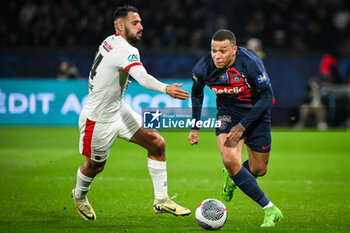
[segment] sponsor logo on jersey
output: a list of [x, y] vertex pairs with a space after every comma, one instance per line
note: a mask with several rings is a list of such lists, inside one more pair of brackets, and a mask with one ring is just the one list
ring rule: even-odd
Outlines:
[[127, 60], [131, 62], [138, 61], [139, 60], [137, 55], [136, 54], [133, 54], [129, 55], [127, 59], [129, 59]]
[[95, 159], [97, 160], [101, 160], [103, 158], [100, 156], [104, 156], [108, 153], [107, 152], [106, 150], [93, 149], [93, 152], [92, 153]]
[[114, 48], [106, 41], [104, 41], [103, 46], [104, 49], [108, 52], [112, 50]]
[[264, 73], [263, 75], [260, 75], [256, 76], [256, 79], [258, 83], [262, 83], [267, 81], [267, 77]]
[[217, 86], [213, 87], [210, 87], [211, 90], [216, 94], [238, 94], [244, 91], [247, 88], [244, 86], [240, 87], [228, 86]]
[[222, 74], [221, 74], [219, 79], [220, 79], [221, 82], [226, 82], [227, 80], [227, 73], [226, 72]]

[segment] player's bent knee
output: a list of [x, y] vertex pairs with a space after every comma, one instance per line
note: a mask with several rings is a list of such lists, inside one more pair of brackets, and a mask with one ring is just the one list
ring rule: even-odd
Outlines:
[[105, 166], [104, 162], [102, 165], [96, 167], [95, 170], [98, 174], [99, 173], [103, 171]]
[[238, 161], [234, 159], [225, 157], [224, 155], [223, 158], [223, 162], [226, 168], [228, 168], [228, 170], [232, 169], [236, 170], [241, 167], [240, 161]]
[[255, 175], [260, 177], [265, 175], [267, 172], [267, 168], [257, 168], [259, 169], [255, 169], [251, 172], [254, 174], [255, 174]]
[[152, 138], [152, 143], [151, 150], [149, 150], [150, 153], [155, 156], [160, 156], [164, 154], [165, 152], [165, 141], [163, 137], [158, 134], [155, 134], [153, 140]]
[[100, 163], [95, 162], [91, 160], [88, 163], [88, 169], [89, 169], [93, 171], [97, 174], [103, 171], [105, 166], [105, 161]]
[[155, 144], [160, 153], [163, 153], [165, 150], [165, 141], [163, 137], [159, 135], [156, 140]]

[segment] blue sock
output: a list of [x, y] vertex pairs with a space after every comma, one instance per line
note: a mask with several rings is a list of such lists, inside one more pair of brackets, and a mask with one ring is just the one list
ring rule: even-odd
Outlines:
[[230, 177], [238, 187], [248, 196], [256, 202], [262, 207], [265, 207], [270, 201], [258, 185], [255, 179], [251, 173], [244, 167], [242, 167], [242, 169], [235, 175]]
[[255, 178], [259, 177], [257, 176], [251, 172], [249, 164], [249, 161], [247, 160], [242, 164], [243, 168], [244, 166], [254, 177]]

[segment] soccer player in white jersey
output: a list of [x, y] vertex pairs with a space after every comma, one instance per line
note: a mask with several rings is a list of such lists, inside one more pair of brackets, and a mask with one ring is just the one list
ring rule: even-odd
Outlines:
[[89, 75], [89, 94], [87, 102], [82, 111], [79, 119], [80, 137], [80, 153], [86, 156], [86, 160], [79, 168], [77, 174], [77, 183], [71, 194], [79, 214], [86, 220], [96, 220], [96, 215], [87, 198], [87, 194], [94, 177], [103, 170], [110, 150], [117, 137], [137, 144], [147, 149], [148, 153], [148, 169], [153, 182], [155, 199], [153, 206], [155, 213], [170, 213], [177, 216], [189, 215], [192, 211], [175, 203], [168, 197], [167, 188], [167, 177], [165, 155], [165, 142], [155, 129], [143, 129], [141, 116], [135, 112], [124, 102], [123, 97], [128, 81], [129, 74], [144, 87], [156, 91], [167, 94], [174, 98], [181, 99], [189, 99], [189, 93], [179, 88], [182, 84], [174, 84], [168, 85], [159, 81], [147, 73], [141, 62], [138, 49], [133, 46], [141, 39], [143, 28], [141, 24], [141, 19], [136, 8], [132, 6], [117, 7], [114, 13], [114, 23], [116, 34], [108, 37], [100, 45]]

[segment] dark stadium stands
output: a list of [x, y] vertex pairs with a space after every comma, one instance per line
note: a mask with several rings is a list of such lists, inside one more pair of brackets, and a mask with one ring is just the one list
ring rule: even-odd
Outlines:
[[154, 48], [181, 49], [206, 49], [212, 33], [219, 28], [228, 28], [235, 32], [241, 45], [251, 37], [261, 38], [265, 49], [292, 49], [296, 51], [314, 50], [326, 48], [330, 45], [336, 44], [344, 50], [350, 51], [350, 1], [344, 0], [246, 0], [224, 1], [194, 0], [140, 0], [118, 1], [101, 0], [97, 1], [89, 0], [72, 1], [64, 0], [60, 1], [46, 0], [14, 0], [0, 2], [0, 47], [45, 47], [56, 48], [95, 47], [103, 38], [113, 33], [112, 16], [115, 6], [127, 3], [132, 4], [139, 8], [143, 22], [145, 32], [141, 47]]

